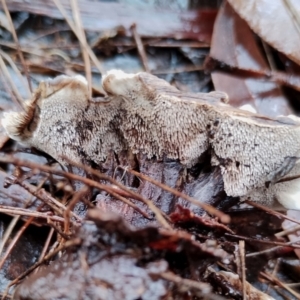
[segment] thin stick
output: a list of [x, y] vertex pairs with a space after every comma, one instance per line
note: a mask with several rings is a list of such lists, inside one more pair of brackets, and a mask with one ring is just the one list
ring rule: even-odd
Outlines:
[[[88, 166], [81, 164], [76, 163], [72, 161], [65, 157], [62, 157], [71, 164], [77, 167], [82, 169], [88, 173], [94, 175], [100, 179], [110, 182], [112, 184], [112, 188], [110, 188], [114, 191], [117, 191], [121, 194], [128, 197], [138, 200], [146, 204], [150, 201], [152, 203], [149, 199], [146, 199], [139, 194], [131, 190], [113, 178], [104, 174], [103, 174], [96, 170]], [[119, 187], [120, 191], [118, 191], [117, 187], [118, 189]], [[167, 218], [166, 215], [165, 218]]]
[[[269, 253], [277, 250], [283, 248], [282, 246], [278, 246], [276, 247], [270, 248], [262, 251], [250, 253], [245, 256], [247, 257], [257, 256], [259, 255]], [[287, 247], [300, 242], [300, 238], [298, 239], [296, 239], [296, 240], [285, 243], [285, 247]]]
[[22, 65], [23, 67], [24, 72], [27, 79], [28, 85], [30, 92], [32, 92], [32, 88], [28, 70], [28, 68], [25, 62], [18, 39], [13, 23], [11, 17], [10, 13], [7, 7], [6, 2], [5, 0], [2, 0], [2, 3], [4, 11], [7, 17], [10, 24], [11, 32], [13, 36], [15, 43], [17, 47], [17, 51]]
[[11, 282], [8, 287], [9, 288], [17, 283], [30, 273], [33, 270], [42, 264], [47, 261], [51, 258], [56, 255], [61, 251], [66, 250], [66, 249], [71, 247], [78, 246], [82, 243], [82, 240], [79, 238], [75, 238], [75, 239], [68, 241], [67, 241], [62, 245], [45, 256], [43, 260], [39, 261], [33, 265], [20, 275]]
[[[295, 282], [297, 283], [287, 283], [286, 286], [288, 286], [292, 288], [299, 288], [300, 286], [300, 282]], [[273, 273], [272, 275], [274, 276]]]
[[300, 245], [298, 244], [288, 244], [286, 243], [273, 241], [261, 240], [247, 237], [233, 234], [227, 233], [225, 233], [225, 235], [233, 238], [242, 239], [246, 241], [248, 241], [256, 243], [260, 243], [264, 244], [280, 246], [284, 247], [287, 246], [295, 248], [300, 248]]
[[53, 221], [64, 223], [64, 218], [57, 216], [52, 215], [47, 212], [46, 213], [28, 210], [28, 209], [21, 208], [17, 208], [9, 206], [0, 205], [0, 212], [3, 213], [11, 215], [15, 215], [26, 216], [36, 218], [50, 219]]
[[[74, 24], [70, 19], [68, 16], [68, 15], [61, 3], [60, 0], [53, 0], [53, 1], [63, 16], [75, 35], [81, 44], [84, 45], [84, 42], [81, 37], [76, 30], [76, 26]], [[88, 45], [86, 45], [86, 49], [91, 59], [95, 65], [98, 69], [101, 74], [105, 73], [99, 61], [92, 50], [91, 49]]]
[[246, 286], [246, 282], [245, 261], [245, 242], [244, 240], [240, 240], [239, 243], [240, 260], [241, 262], [241, 276], [242, 286], [243, 296], [243, 300], [247, 300]]
[[135, 171], [131, 169], [125, 168], [121, 166], [118, 167], [136, 176], [148, 181], [149, 182], [161, 188], [162, 189], [171, 193], [178, 197], [185, 199], [187, 201], [191, 202], [191, 203], [200, 207], [207, 211], [209, 213], [219, 218], [222, 223], [229, 223], [231, 218], [227, 215], [208, 204], [202, 203], [196, 199], [189, 196], [172, 188], [145, 175]]
[[4, 294], [6, 293], [1, 293], [0, 291], [0, 296], [2, 300], [5, 300], [12, 299], [12, 296], [8, 295], [6, 294], [8, 293]]
[[150, 70], [146, 53], [145, 49], [140, 36], [137, 31], [136, 24], [133, 24], [131, 27], [131, 31], [135, 41], [139, 55], [141, 59], [143, 65], [146, 72], [150, 73]]
[[[276, 262], [272, 271], [272, 274], [271, 275], [275, 277], [275, 276], [278, 271], [280, 263], [280, 258], [278, 258], [277, 257]], [[267, 289], [265, 292], [267, 294], [269, 294], [271, 285], [271, 281], [270, 283], [269, 281]]]
[[[50, 243], [55, 231], [56, 230], [52, 227], [49, 232], [47, 238], [47, 239], [44, 244], [44, 246], [40, 255], [38, 262], [42, 261], [44, 258], [49, 247]], [[34, 272], [35, 273], [39, 270], [39, 266]]]
[[295, 175], [293, 176], [289, 176], [282, 178], [275, 183], [275, 184], [289, 181], [295, 180], [300, 178], [300, 175]]
[[283, 288], [289, 292], [294, 296], [297, 298], [295, 299], [300, 299], [300, 294], [295, 291], [292, 289], [287, 285], [282, 282], [277, 278], [265, 272], [260, 272], [260, 276], [261, 275], [270, 281]]
[[152, 70], [151, 73], [155, 75], [166, 74], [173, 74], [189, 72], [202, 71], [204, 70], [203, 66], [195, 66], [191, 65], [193, 66], [180, 67], [172, 69], [170, 69]]
[[29, 88], [27, 83], [21, 73], [17, 67], [15, 63], [8, 54], [3, 51], [0, 48], [0, 53], [2, 57], [6, 60], [17, 75], [25, 88], [27, 92], [27, 97], [30, 98], [31, 98], [31, 92]]
[[[149, 215], [136, 205], [124, 197], [118, 194], [116, 189], [114, 189], [107, 185], [105, 185], [105, 189], [104, 190], [117, 199], [125, 203], [134, 209], [146, 218], [149, 219], [151, 219]], [[77, 179], [75, 180], [79, 180], [84, 183], [90, 186], [93, 186], [89, 183], [91, 182], [95, 182], [88, 179], [87, 178], [88, 182], [87, 183], [86, 178], [80, 176], [77, 178], [81, 178], [82, 179]], [[72, 173], [66, 173], [65, 175], [62, 175], [60, 176], [64, 176], [70, 179], [73, 179], [72, 177]], [[69, 209], [67, 208], [59, 202], [57, 203], [65, 210]], [[71, 210], [70, 213], [73, 217], [74, 215], [74, 214]], [[66, 174], [70, 174], [69, 178]], [[53, 200], [55, 199], [50, 199]]]
[[51, 228], [48, 235], [47, 239], [45, 243], [42, 251], [39, 258], [38, 262], [40, 262], [44, 259], [44, 255], [45, 256], [50, 243], [54, 233], [54, 228]]
[[[152, 218], [145, 212], [136, 205], [129, 200], [124, 197], [118, 193], [118, 189], [113, 188], [109, 186], [106, 186], [106, 191], [110, 193], [110, 195], [111, 195], [117, 199], [122, 201], [145, 217], [145, 218], [150, 219]], [[149, 200], [144, 199], [144, 201], [143, 202], [147, 204]], [[130, 197], [130, 194], [125, 195]], [[153, 206], [151, 205], [150, 205], [151, 207]]]
[[201, 295], [202, 296], [206, 299], [217, 300], [219, 300], [224, 299], [218, 296], [211, 293], [211, 286], [206, 283], [193, 280], [189, 279], [183, 278], [171, 272], [164, 272], [159, 274], [155, 273], [153, 275], [154, 277], [158, 277], [174, 283], [181, 288], [182, 287], [188, 288], [189, 289], [193, 289], [199, 291]]
[[[77, 167], [82, 169], [87, 172], [96, 176], [101, 179], [105, 180], [111, 183], [127, 193], [127, 196], [133, 198], [142, 202], [148, 206], [150, 210], [154, 213], [157, 219], [161, 224], [164, 228], [172, 229], [166, 220], [168, 217], [158, 208], [154, 204], [151, 200], [145, 198], [131, 190], [125, 187], [125, 186], [109, 176], [102, 174], [88, 166], [82, 164], [78, 164], [71, 161], [68, 158], [64, 157], [65, 160]], [[134, 208], [139, 212], [143, 214], [146, 218], [150, 219], [150, 217], [140, 209], [125, 198], [120, 196], [115, 188], [103, 184], [104, 188], [101, 188], [106, 191], [118, 199], [123, 201]], [[86, 181], [87, 179], [81, 177], [81, 181], [87, 184]]]
[[84, 187], [73, 195], [73, 199], [72, 199], [64, 212], [64, 220], [65, 218], [64, 227], [64, 233], [67, 234], [69, 233], [69, 229], [71, 220], [70, 218], [71, 216], [71, 212], [74, 208], [76, 204], [80, 201], [81, 197], [82, 197], [87, 193], [88, 189], [86, 186]]
[[296, 231], [300, 230], [300, 225], [294, 225], [287, 229], [277, 233], [275, 235], [277, 238], [281, 237], [294, 233]]
[[[132, 197], [131, 193], [129, 193], [118, 188], [113, 186], [110, 186], [106, 185], [106, 192], [107, 192], [112, 196], [118, 200], [119, 200], [125, 203], [129, 206], [131, 207], [143, 216], [148, 219], [152, 219], [149, 215], [135, 204], [128, 199], [124, 197]], [[97, 176], [99, 174], [93, 169], [82, 165], [76, 165], [76, 167], [81, 168], [89, 173]]]
[[67, 240], [70, 240], [71, 236], [70, 234], [68, 235], [64, 233], [61, 229], [61, 226], [57, 226], [55, 222], [53, 222], [49, 219], [48, 218], [47, 223], [48, 225], [53, 228], [56, 232], [57, 233], [63, 238], [59, 240], [63, 242]]
[[23, 105], [23, 99], [14, 83], [14, 82], [11, 77], [9, 73], [5, 63], [1, 55], [0, 56], [0, 67], [3, 74], [3, 75], [8, 82], [12, 90], [15, 97], [16, 98], [12, 98], [17, 100], [17, 103], [16, 103], [20, 108], [24, 110]]
[[91, 100], [92, 96], [92, 83], [91, 66], [88, 52], [87, 48], [88, 46], [87, 44], [85, 32], [83, 28], [79, 10], [77, 0], [70, 0], [72, 8], [74, 21], [75, 21], [75, 24], [74, 24], [77, 28], [77, 32], [81, 39], [82, 43], [80, 43], [83, 59], [85, 67], [85, 72], [88, 84], [89, 97]]
[[[2, 253], [2, 252], [7, 241], [15, 226], [19, 220], [21, 216], [22, 215], [16, 215], [12, 220], [4, 235], [0, 244], [0, 257]], [[31, 196], [25, 201], [24, 208], [25, 209], [31, 204], [32, 204], [33, 197]], [[37, 188], [40, 189], [48, 179], [48, 176], [42, 180], [39, 184]], [[8, 195], [8, 196], [14, 198], [10, 195]], [[1, 266], [0, 268], [1, 270]]]
[[[52, 209], [56, 210], [58, 209], [54, 207], [50, 204], [53, 204], [59, 208], [61, 208], [63, 211], [66, 210], [66, 207], [58, 201], [43, 189], [36, 189], [32, 186], [23, 182], [22, 182], [17, 179], [16, 178], [15, 183], [16, 183], [23, 187], [25, 189], [30, 193], [35, 196], [39, 199], [41, 200], [51, 207]], [[73, 212], [71, 212], [72, 216], [76, 218], [80, 223], [81, 221], [82, 223], [83, 219]]]
[[[0, 268], [1, 270], [7, 258], [11, 252], [16, 243], [27, 228], [31, 223], [33, 221], [34, 217], [30, 217], [14, 237], [13, 239], [8, 246], [5, 253], [1, 259], [0, 264]], [[1, 209], [0, 211], [2, 212]]]
[[9, 86], [7, 82], [7, 80], [6, 76], [3, 71], [0, 65], [0, 71], [1, 81], [3, 84], [4, 90], [5, 90], [8, 95], [9, 93], [9, 95], [12, 100], [16, 105], [16, 106], [21, 108], [22, 109], [23, 109], [20, 104], [18, 100], [14, 94], [12, 90]]
[[257, 203], [255, 202], [249, 201], [251, 200], [247, 200], [243, 202], [246, 203], [252, 206], [260, 209], [267, 212], [268, 213], [282, 219], [286, 219], [290, 221], [294, 222], [298, 224], [300, 224], [300, 221], [297, 220], [287, 216], [279, 212], [273, 210]]
[[[92, 187], [102, 190], [106, 191], [116, 198], [120, 198], [120, 196], [108, 186], [94, 181], [90, 179], [74, 174], [60, 170], [57, 170], [47, 166], [34, 163], [35, 162], [24, 161], [15, 157], [6, 156], [2, 156], [0, 159], [1, 162], [10, 163], [21, 166], [25, 166], [34, 169], [42, 170], [41, 171], [58, 175], [68, 178], [75, 181], [80, 181]], [[133, 192], [128, 189], [125, 190], [135, 195], [142, 201], [152, 210], [156, 217], [163, 227], [170, 229], [172, 229], [168, 223], [163, 216], [162, 213], [151, 201], [144, 198]], [[42, 189], [37, 194], [33, 194], [43, 201], [46, 198], [41, 197], [41, 192], [51, 201], [55, 200]], [[31, 189], [30, 193], [34, 193], [35, 191]], [[114, 181], [116, 185], [120, 185], [119, 183]], [[60, 204], [65, 210], [66, 208], [61, 204]], [[73, 217], [76, 214], [72, 213]], [[81, 217], [75, 216], [78, 217], [80, 221]]]

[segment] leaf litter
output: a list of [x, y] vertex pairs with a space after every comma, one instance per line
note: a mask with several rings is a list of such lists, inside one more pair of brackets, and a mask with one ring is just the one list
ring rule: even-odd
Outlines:
[[[12, 294], [6, 294], [8, 283], [11, 279], [13, 298], [50, 299], [58, 297], [77, 300], [79, 294], [86, 299], [213, 299], [228, 298], [241, 299], [247, 289], [249, 299], [271, 299], [266, 293], [277, 299], [284, 297], [297, 297], [297, 293], [281, 282], [291, 283], [292, 279], [284, 272], [275, 270], [276, 261], [283, 256], [294, 259], [293, 247], [281, 246], [281, 253], [273, 251], [269, 255], [258, 254], [270, 246], [255, 242], [247, 241], [247, 237], [276, 242], [274, 234], [280, 231], [281, 219], [256, 210], [229, 209], [238, 201], [226, 196], [218, 169], [212, 169], [206, 159], [189, 170], [175, 161], [164, 161], [150, 160], [142, 155], [134, 156], [125, 152], [118, 156], [113, 154], [103, 163], [93, 168], [123, 185], [118, 187], [106, 177], [98, 178], [85, 168], [81, 170], [76, 166], [69, 166], [67, 171], [60, 173], [60, 167], [50, 157], [38, 152], [27, 154], [3, 134], [2, 152], [3, 158], [1, 165], [2, 182], [9, 188], [1, 188], [1, 205], [11, 209], [9, 214], [14, 215], [17, 209], [23, 209], [22, 222], [27, 222], [28, 228], [16, 235], [18, 241], [9, 252], [10, 240], [2, 245], [7, 257], [1, 270], [1, 291], [4, 298], [10, 299]], [[168, 21], [173, 27], [168, 27], [166, 12], [156, 8], [148, 11], [147, 19], [155, 16], [158, 20], [159, 30], [149, 26], [146, 18], [135, 13], [136, 8], [126, 8], [130, 13], [121, 19], [106, 13], [102, 23], [98, 14], [96, 20], [93, 7], [80, 0], [79, 9], [88, 42], [102, 36], [93, 49], [105, 70], [112, 68], [125, 68], [131, 72], [142, 71], [145, 66], [153, 73], [165, 70], [161, 77], [179, 88], [188, 91], [207, 92], [212, 90], [210, 75], [205, 73], [203, 63], [209, 49], [222, 49], [223, 54], [236, 53], [236, 45], [225, 51], [220, 38], [214, 38], [218, 29], [215, 18], [217, 11], [221, 17], [222, 10], [169, 11], [170, 18], [188, 20], [190, 24]], [[87, 46], [80, 48], [79, 42], [66, 25], [54, 2], [47, 7], [34, 5], [30, 1], [22, 4], [10, 0], [7, 4], [11, 12], [26, 11], [31, 14], [16, 13], [12, 15], [20, 45], [33, 87], [45, 78], [63, 73], [71, 75], [84, 72], [88, 69], [82, 59]], [[269, 41], [265, 37], [256, 44], [252, 35], [250, 48], [242, 48], [239, 63], [227, 60], [222, 56], [214, 58], [233, 67], [228, 80], [222, 80], [219, 73], [213, 73], [212, 78], [215, 88], [228, 92], [236, 106], [254, 103], [257, 109], [265, 114], [289, 114], [296, 105], [297, 97], [291, 98], [281, 90], [277, 83], [268, 83], [266, 88], [256, 79], [249, 85], [247, 77], [257, 76], [253, 70], [260, 71], [260, 78], [268, 79], [270, 63], [266, 61], [266, 48], [261, 44]], [[126, 167], [134, 162], [137, 166], [135, 170], [167, 186], [225, 211], [230, 217], [231, 223], [225, 225], [184, 198], [162, 189], [149, 181], [126, 171]], [[0, 104], [4, 112], [10, 109], [7, 104], [15, 97], [17, 89], [25, 100], [28, 87], [19, 85], [18, 76], [11, 67], [7, 66], [14, 84], [21, 86], [14, 91], [2, 73], [2, 84], [6, 84]], [[19, 70], [25, 72], [17, 54], [18, 45], [6, 32], [8, 22], [3, 28], [1, 44], [3, 51], [10, 56]], [[247, 258], [243, 268], [238, 240], [243, 236], [246, 240], [246, 254], [258, 253], [257, 259]], [[99, 70], [92, 63], [91, 70], [93, 88], [101, 90]], [[269, 51], [280, 71], [285, 72], [282, 61], [287, 62], [291, 56], [280, 59], [273, 48]], [[264, 293], [257, 292], [242, 280], [246, 268], [246, 279]], [[260, 64], [247, 65], [249, 52]], [[138, 36], [132, 39], [130, 28], [135, 22]], [[9, 220], [5, 216], [1, 225], [1, 238]], [[56, 232], [56, 236], [49, 235], [49, 241], [44, 240], [50, 227]], [[17, 247], [28, 250], [29, 257], [20, 255]], [[45, 258], [37, 258], [45, 242]], [[32, 194], [37, 200], [24, 209]], [[33, 269], [41, 264], [45, 265], [25, 279]], [[248, 25], [239, 23], [228, 32]], [[231, 280], [236, 273], [240, 276], [236, 284]], [[68, 18], [72, 18], [70, 6], [63, 2], [68, 9]], [[244, 29], [248, 38], [253, 34], [248, 29]], [[35, 165], [24, 164], [24, 158]], [[121, 6], [114, 2], [117, 13]], [[233, 88], [238, 84], [241, 88], [236, 92]], [[29, 234], [33, 234], [35, 242], [29, 239]], [[230, 272], [227, 278], [221, 270]], [[273, 276], [259, 275], [260, 271]], [[236, 71], [236, 81], [231, 81]], [[42, 225], [43, 233], [37, 230]], [[67, 288], [76, 285], [73, 291]], [[16, 25], [22, 15], [21, 24]], [[139, 36], [141, 44], [136, 46]], [[94, 5], [107, 5], [100, 2]]]

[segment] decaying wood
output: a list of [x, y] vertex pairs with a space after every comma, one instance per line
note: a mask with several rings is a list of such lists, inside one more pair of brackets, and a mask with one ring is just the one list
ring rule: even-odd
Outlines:
[[[210, 151], [212, 165], [221, 169], [226, 193], [231, 196], [251, 197], [256, 194], [260, 201], [273, 201], [282, 191], [279, 185], [273, 184], [290, 172], [295, 172], [300, 149], [300, 120], [295, 117], [280, 117], [272, 119], [232, 107], [227, 104], [227, 94], [220, 92], [214, 92], [207, 94], [197, 94], [183, 93], [157, 77], [146, 73], [126, 74], [122, 71], [112, 70], [103, 78], [103, 87], [109, 96], [105, 99], [89, 99], [86, 80], [80, 76], [71, 77], [61, 76], [46, 82], [42, 82], [31, 100], [27, 101], [25, 112], [6, 113], [2, 123], [10, 137], [28, 146], [32, 146], [44, 151], [64, 164], [64, 157], [79, 163], [102, 162], [111, 150], [116, 151], [130, 149], [135, 153], [144, 153], [149, 157], [177, 159], [188, 167], [193, 166], [204, 152]], [[289, 195], [297, 192], [294, 183], [285, 185], [281, 183], [285, 194]], [[296, 207], [296, 202], [281, 201], [283, 197], [278, 197], [283, 205]], [[253, 193], [256, 188], [264, 193]]]

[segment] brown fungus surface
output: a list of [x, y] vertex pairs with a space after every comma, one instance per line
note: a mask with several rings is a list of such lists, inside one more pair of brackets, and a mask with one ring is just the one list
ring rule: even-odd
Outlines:
[[136, 152], [142, 151], [147, 153], [150, 157], [154, 155], [158, 157], [165, 155], [170, 158], [177, 159], [188, 166], [193, 165], [206, 150], [211, 150], [212, 158], [212, 165], [220, 166], [223, 177], [225, 192], [231, 196], [243, 196], [255, 189], [276, 181], [287, 174], [294, 166], [298, 159], [300, 146], [300, 121], [296, 118], [280, 117], [273, 119], [235, 108], [223, 103], [226, 98], [226, 93], [214, 92], [207, 94], [185, 94], [175, 89], [165, 82], [148, 73], [130, 74], [113, 70], [104, 78], [103, 85], [105, 90], [109, 93], [123, 98], [122, 107], [125, 111], [125, 119], [121, 126], [125, 138], [128, 142], [130, 147]]
[[70, 77], [60, 76], [52, 80], [41, 83], [32, 100], [28, 101], [24, 112], [6, 114], [2, 123], [10, 137], [26, 145], [35, 147], [46, 152], [59, 161], [65, 163], [64, 157], [78, 163], [102, 163], [111, 149], [116, 153], [130, 148], [133, 153], [143, 153], [149, 157], [176, 159], [189, 168], [194, 166], [208, 149], [211, 156], [211, 165], [220, 167], [224, 183], [225, 192], [230, 196], [246, 196], [257, 188], [268, 187], [291, 171], [298, 160], [300, 145], [300, 121], [296, 118], [280, 117], [272, 119], [234, 108], [227, 104], [227, 94], [220, 92], [213, 92], [206, 94], [194, 94], [181, 92], [163, 80], [147, 73], [127, 74], [118, 70], [112, 70], [103, 78], [103, 87], [109, 96], [103, 101], [88, 98], [87, 82], [80, 76]]
[[123, 138], [118, 132], [118, 110], [116, 109], [119, 105], [117, 100], [106, 102], [89, 99], [87, 83], [84, 77], [80, 76], [69, 77], [67, 76], [59, 76], [51, 80], [42, 82], [35, 93], [33, 99], [26, 102], [25, 112], [15, 112], [6, 114], [2, 123], [8, 134], [11, 138], [27, 146], [34, 147], [43, 151], [50, 155], [59, 161], [65, 163], [64, 156], [74, 162], [81, 163], [87, 161], [92, 161], [98, 163], [106, 159], [110, 149], [118, 151], [126, 148]]

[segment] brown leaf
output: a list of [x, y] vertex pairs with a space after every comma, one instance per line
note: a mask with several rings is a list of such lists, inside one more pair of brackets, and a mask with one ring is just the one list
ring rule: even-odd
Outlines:
[[264, 40], [279, 51], [282, 52], [292, 60], [299, 64], [300, 64], [300, 51], [299, 53], [300, 45], [300, 26], [299, 22], [300, 2], [296, 0], [291, 0], [287, 1], [281, 0], [249, 0], [245, 1], [241, 0], [228, 0], [228, 1], [239, 15], [246, 21], [253, 31], [257, 34]]
[[[215, 23], [210, 54], [210, 57], [231, 66], [245, 70], [255, 70], [269, 73], [269, 68], [265, 59], [257, 45], [254, 37], [246, 22], [241, 19], [227, 3], [220, 9]], [[259, 113], [271, 116], [275, 116], [281, 114], [285, 115], [291, 113], [291, 109], [287, 102], [286, 98], [276, 84], [272, 82], [268, 82], [254, 78], [237, 77], [236, 74], [228, 73], [214, 72], [212, 75], [213, 82], [216, 90], [220, 90], [224, 91], [229, 95], [230, 103], [235, 106], [240, 106], [246, 104], [251, 104], [256, 108]]]

